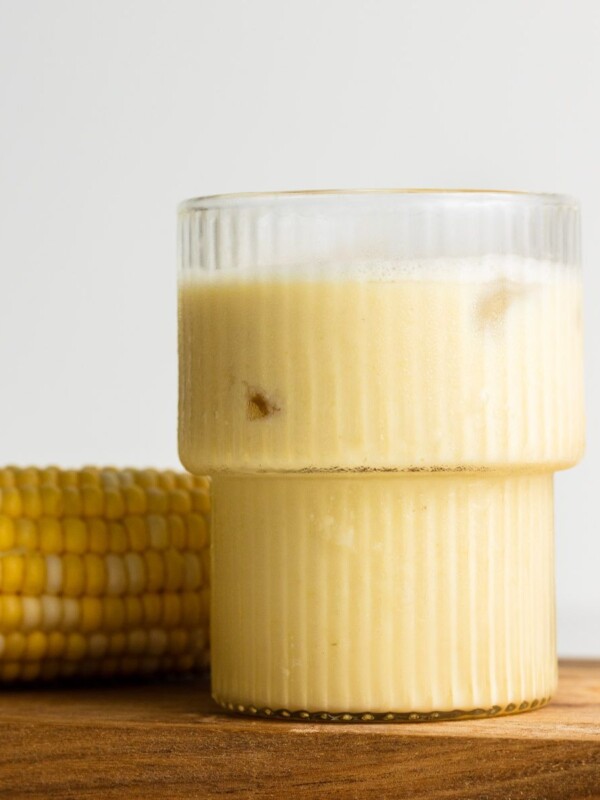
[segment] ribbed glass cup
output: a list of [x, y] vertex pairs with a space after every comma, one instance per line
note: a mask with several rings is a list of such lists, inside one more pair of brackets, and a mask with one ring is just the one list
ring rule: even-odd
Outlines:
[[180, 457], [187, 470], [213, 475], [212, 675], [214, 696], [229, 709], [285, 718], [420, 720], [507, 713], [546, 703], [556, 683], [553, 570], [552, 475], [580, 459], [584, 437], [579, 212], [575, 201], [558, 195], [464, 191], [350, 191], [243, 195], [201, 198], [181, 204], [179, 216]]

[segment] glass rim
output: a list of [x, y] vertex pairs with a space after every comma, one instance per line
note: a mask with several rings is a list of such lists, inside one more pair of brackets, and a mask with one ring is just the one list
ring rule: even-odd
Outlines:
[[447, 200], [483, 200], [503, 202], [509, 201], [547, 206], [561, 206], [578, 207], [579, 203], [573, 196], [561, 193], [539, 192], [519, 190], [464, 188], [453, 189], [449, 188], [352, 188], [348, 189], [313, 189], [224, 193], [195, 197], [182, 201], [178, 206], [178, 214], [198, 210], [218, 209], [262, 202], [274, 203], [279, 200], [300, 201], [304, 199], [316, 199], [368, 197], [387, 197], [392, 196], [403, 197], [426, 196], [432, 199], [437, 198]]

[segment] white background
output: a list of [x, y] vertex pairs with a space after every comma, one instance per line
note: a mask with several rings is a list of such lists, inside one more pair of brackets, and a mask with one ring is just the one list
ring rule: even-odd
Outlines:
[[600, 493], [600, 385], [598, 300], [600, 283], [600, 4], [597, 0], [71, 0], [0, 0], [0, 463], [80, 465], [84, 463], [176, 466], [176, 360], [175, 209], [178, 201], [193, 195], [232, 191], [365, 186], [477, 187], [559, 191], [576, 195], [583, 204], [587, 326], [588, 453], [582, 465], [557, 477], [557, 551], [560, 653], [600, 656], [600, 538], [595, 501]]

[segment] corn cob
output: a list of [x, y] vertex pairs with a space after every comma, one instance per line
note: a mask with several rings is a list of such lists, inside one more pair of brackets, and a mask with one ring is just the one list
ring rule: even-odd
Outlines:
[[209, 488], [207, 479], [170, 471], [88, 468], [71, 470], [8, 467], [0, 470], [0, 680], [8, 681], [71, 676], [106, 675], [195, 670], [208, 664], [209, 570], [209, 538], [208, 534]]

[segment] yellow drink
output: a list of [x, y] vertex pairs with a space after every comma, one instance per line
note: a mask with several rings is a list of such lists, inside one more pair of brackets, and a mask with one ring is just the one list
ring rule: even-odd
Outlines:
[[392, 279], [284, 280], [249, 281], [193, 280], [180, 284], [180, 308], [182, 357], [180, 454], [186, 467], [195, 473], [228, 471], [383, 470], [473, 468], [544, 464], [546, 468], [571, 465], [581, 456], [584, 435], [581, 339], [581, 290], [579, 277], [564, 266], [512, 260], [500, 264], [458, 263], [429, 265], [417, 279], [406, 265]]
[[184, 464], [194, 472], [213, 471], [215, 544], [213, 664], [215, 696], [236, 707], [360, 713], [498, 710], [548, 700], [556, 681], [553, 597], [552, 471], [577, 461], [583, 446], [580, 283], [576, 276], [558, 265], [511, 260], [500, 263], [437, 263], [417, 273], [405, 265], [394, 274], [333, 280], [193, 281], [181, 285], [182, 417], [180, 450]]
[[214, 544], [212, 667], [214, 696], [236, 707], [362, 713], [500, 710], [549, 699], [556, 682], [553, 563], [552, 473], [470, 474], [439, 473], [434, 475], [347, 477], [218, 477], [214, 482], [214, 527], [221, 532]]

